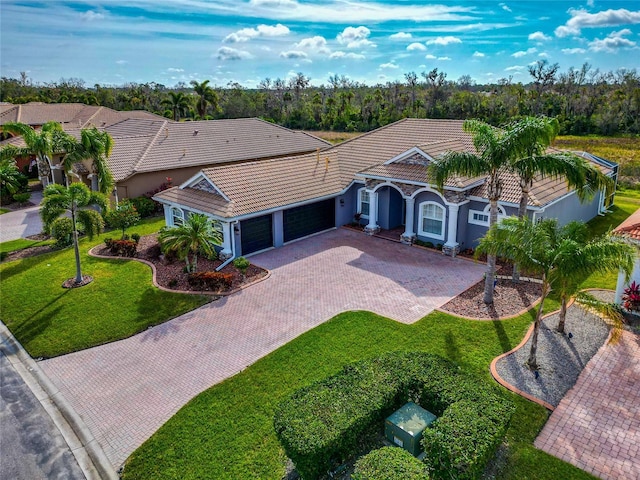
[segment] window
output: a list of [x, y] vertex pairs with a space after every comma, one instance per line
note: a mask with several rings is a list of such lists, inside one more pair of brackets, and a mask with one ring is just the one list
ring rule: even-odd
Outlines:
[[171, 211], [171, 216], [172, 226], [179, 226], [183, 225], [184, 221], [184, 215], [181, 209], [172, 206]]
[[420, 234], [433, 238], [443, 240], [444, 238], [444, 227], [445, 209], [440, 205], [434, 202], [425, 202], [420, 205]]
[[360, 213], [362, 218], [369, 218], [370, 208], [370, 195], [366, 188], [362, 188], [358, 190], [358, 199], [357, 212]]
[[[490, 218], [490, 207], [488, 204], [483, 211], [475, 210], [469, 210], [468, 219], [468, 223], [476, 225], [484, 226], [488, 227]], [[506, 217], [506, 213], [503, 207], [499, 205], [498, 208], [498, 222], [499, 222]]]

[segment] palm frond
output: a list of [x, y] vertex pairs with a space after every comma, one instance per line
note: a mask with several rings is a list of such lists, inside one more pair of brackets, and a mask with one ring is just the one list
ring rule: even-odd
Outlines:
[[616, 344], [619, 340], [621, 336], [623, 328], [623, 321], [624, 319], [621, 308], [615, 304], [601, 301], [592, 295], [586, 292], [579, 292], [576, 296], [576, 301], [583, 306], [586, 310], [599, 316], [612, 329], [609, 344]]

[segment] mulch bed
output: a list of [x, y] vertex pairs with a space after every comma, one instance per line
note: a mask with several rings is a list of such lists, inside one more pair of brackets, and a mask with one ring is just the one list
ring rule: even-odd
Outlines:
[[[156, 271], [156, 282], [162, 287], [173, 290], [186, 291], [205, 291], [209, 293], [223, 294], [232, 291], [267, 275], [267, 271], [252, 264], [248, 269], [244, 278], [231, 263], [222, 269], [221, 273], [231, 274], [233, 278], [231, 288], [224, 291], [214, 292], [203, 290], [188, 284], [188, 275], [184, 272], [185, 262], [177, 260], [167, 260], [161, 254], [156, 234], [141, 237], [138, 244], [138, 249], [135, 258], [142, 259], [154, 264]], [[203, 256], [199, 256], [197, 263], [197, 272], [215, 271], [218, 266], [223, 263], [219, 260], [210, 260]], [[106, 256], [114, 256], [104, 244], [93, 249], [93, 253]]]
[[533, 282], [525, 281], [514, 283], [509, 279], [499, 279], [494, 292], [494, 301], [492, 305], [488, 305], [483, 302], [484, 290], [484, 280], [477, 283], [441, 307], [440, 309], [462, 317], [481, 319], [497, 319], [516, 315], [525, 310], [529, 309], [541, 296], [541, 284]]

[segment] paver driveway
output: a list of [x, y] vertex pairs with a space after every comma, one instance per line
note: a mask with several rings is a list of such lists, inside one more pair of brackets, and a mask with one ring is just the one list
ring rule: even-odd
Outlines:
[[576, 384], [562, 400], [535, 441], [535, 446], [600, 478], [614, 480], [640, 480], [640, 336], [625, 331], [620, 342], [614, 345], [604, 345], [589, 362], [581, 374]]
[[131, 338], [98, 347], [40, 362], [44, 371], [81, 416], [116, 468], [181, 407], [199, 392], [235, 374], [265, 355], [344, 310], [369, 310], [405, 323], [414, 322], [482, 278], [485, 269], [482, 265], [367, 236], [341, 228], [252, 257], [252, 262], [271, 270], [271, 277], [239, 293], [204, 306]]

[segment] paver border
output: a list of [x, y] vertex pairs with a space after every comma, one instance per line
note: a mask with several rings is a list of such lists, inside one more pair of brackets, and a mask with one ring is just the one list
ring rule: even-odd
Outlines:
[[232, 295], [249, 287], [267, 279], [271, 276], [271, 271], [263, 267], [259, 267], [267, 272], [265, 275], [253, 281], [236, 288], [230, 291], [222, 293], [215, 293], [204, 291], [188, 291], [171, 289], [162, 286], [157, 283], [156, 278], [157, 271], [155, 266], [153, 263], [146, 260], [134, 257], [125, 257], [101, 255], [94, 252], [94, 249], [98, 249], [99, 245], [96, 245], [89, 250], [88, 253], [91, 257], [109, 260], [132, 261], [136, 261], [148, 265], [152, 271], [152, 282], [155, 287], [166, 292], [196, 295], [204, 295], [214, 297], [223, 297]]
[[[2, 349], [10, 363], [14, 366], [25, 383], [34, 394], [59, 430], [79, 465], [86, 479], [91, 480], [118, 480], [119, 476], [107, 458], [102, 448], [84, 422], [56, 387], [0, 319], [0, 334]], [[47, 405], [37, 391], [43, 392], [50, 401], [52, 405]]]
[[[498, 374], [496, 366], [497, 362], [503, 358], [513, 353], [523, 347], [527, 342], [533, 332], [534, 324], [532, 323], [528, 329], [522, 341], [515, 347], [509, 351], [502, 354], [494, 358], [490, 365], [490, 372], [494, 379], [501, 385], [511, 391], [523, 397], [546, 408], [552, 412], [554, 411], [556, 407], [525, 392], [519, 389], [505, 380]], [[589, 288], [580, 291], [604, 291], [611, 292], [611, 289], [597, 288]], [[541, 321], [552, 315], [559, 313], [561, 309], [558, 309], [542, 316]], [[575, 296], [567, 303], [567, 308], [571, 307], [575, 302]], [[606, 345], [610, 340], [612, 335], [612, 331], [610, 331], [605, 343]]]

